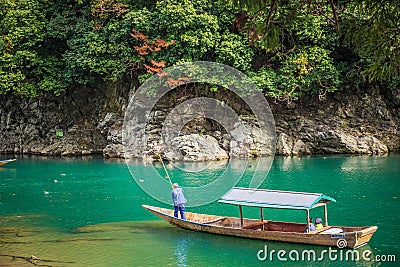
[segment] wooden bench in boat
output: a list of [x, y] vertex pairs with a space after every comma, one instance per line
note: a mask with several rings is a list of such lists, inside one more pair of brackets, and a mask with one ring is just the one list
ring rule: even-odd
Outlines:
[[225, 219], [225, 217], [220, 217], [218, 218], [201, 223], [203, 224], [210, 224], [221, 221]]
[[260, 222], [256, 223], [242, 227], [242, 229], [250, 229], [254, 230], [259, 228], [263, 228], [263, 226], [268, 222]]
[[270, 222], [265, 226], [265, 230], [269, 231], [288, 232], [296, 232], [300, 233], [304, 232], [305, 226], [304, 224], [293, 223], [287, 222]]

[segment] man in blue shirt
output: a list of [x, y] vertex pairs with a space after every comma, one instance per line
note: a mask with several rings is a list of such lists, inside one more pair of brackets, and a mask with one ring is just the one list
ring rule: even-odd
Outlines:
[[185, 208], [184, 203], [186, 203], [186, 200], [183, 193], [183, 189], [179, 187], [180, 186], [176, 183], [173, 184], [172, 196], [174, 207], [174, 215], [177, 219], [178, 217], [178, 210], [179, 210], [181, 218], [181, 219], [186, 220], [185, 212]]
[[[310, 231], [312, 231], [316, 230], [316, 228], [314, 224], [312, 222], [312, 218], [309, 218]], [[308, 226], [307, 226], [304, 231], [304, 233], [308, 233], [309, 231], [308, 230]]]

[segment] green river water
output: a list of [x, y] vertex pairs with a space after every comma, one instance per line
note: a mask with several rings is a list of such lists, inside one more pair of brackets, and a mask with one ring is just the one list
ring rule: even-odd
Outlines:
[[[310, 248], [319, 253], [326, 248], [322, 247], [243, 239], [193, 232], [176, 228], [161, 220], [143, 209], [140, 205], [145, 204], [168, 207], [144, 193], [132, 177], [124, 160], [109, 160], [95, 157], [79, 158], [53, 158], [25, 157], [0, 168], [0, 266], [220, 266], [398, 266], [400, 261], [400, 155], [379, 157], [358, 156], [275, 157], [269, 174], [262, 184], [262, 188], [325, 193], [338, 201], [328, 205], [329, 221], [331, 225], [343, 225], [354, 226], [375, 225], [380, 227], [368, 245], [359, 249], [360, 253], [367, 250], [372, 252], [370, 258], [377, 256], [390, 256], [391, 262], [380, 262], [332, 260], [327, 257], [320, 261], [294, 260], [281, 261], [276, 258], [259, 261], [256, 253], [267, 245], [269, 250], [302, 251]], [[198, 173], [189, 173], [167, 166], [173, 180], [184, 185], [206, 184], [224, 170], [224, 162]], [[219, 204], [215, 201], [199, 207], [189, 207], [187, 211], [221, 215], [238, 216], [238, 209], [234, 206]], [[265, 218], [286, 221], [304, 222], [304, 211], [265, 210]], [[140, 171], [144, 180], [152, 167], [133, 162], [133, 167]], [[259, 211], [244, 207], [244, 216], [257, 218]], [[314, 218], [322, 216], [322, 210], [316, 208], [311, 214]], [[162, 166], [156, 164], [156, 168], [161, 174]], [[171, 188], [165, 187], [168, 194]], [[252, 170], [246, 170], [245, 176]], [[239, 183], [246, 183], [245, 179]]]

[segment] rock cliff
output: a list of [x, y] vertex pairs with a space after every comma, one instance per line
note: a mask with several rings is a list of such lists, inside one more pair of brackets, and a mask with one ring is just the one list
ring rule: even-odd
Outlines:
[[[58, 97], [48, 94], [33, 98], [26, 98], [7, 95], [0, 96], [0, 153], [14, 153], [69, 156], [68, 155], [102, 154], [107, 157], [124, 157], [122, 142], [122, 126], [129, 95], [133, 93], [122, 86], [99, 88], [85, 88], [65, 93]], [[400, 149], [400, 88], [385, 93], [377, 87], [343, 91], [328, 95], [323, 99], [313, 96], [302, 96], [299, 100], [289, 104], [280, 102], [269, 101], [276, 122], [276, 153], [280, 155], [324, 154], [383, 154]], [[182, 137], [174, 140], [182, 155], [162, 154], [166, 158], [192, 161], [213, 159], [215, 160], [238, 156], [263, 156], [263, 143], [256, 143], [253, 131], [247, 132], [241, 144], [232, 139], [215, 121], [202, 119], [189, 123], [182, 130]], [[158, 105], [153, 114], [156, 118], [150, 125], [146, 126], [152, 137], [153, 147], [160, 144], [159, 138], [163, 120], [174, 103], [172, 99], [164, 99], [164, 104]], [[231, 99], [229, 104], [236, 107], [236, 111], [241, 112], [241, 103]], [[148, 156], [154, 158], [156, 150], [148, 150]], [[174, 95], [183, 101], [190, 98], [190, 94], [185, 97]], [[252, 146], [251, 154], [247, 149]]]
[[400, 88], [384, 95], [379, 88], [375, 87], [368, 90], [356, 90], [349, 92], [340, 92], [329, 95], [323, 101], [308, 96], [295, 103], [290, 107], [284, 108], [281, 103], [273, 106], [274, 114], [276, 121], [278, 135], [277, 140], [277, 153], [283, 155], [320, 154], [385, 154], [391, 151], [398, 150], [400, 146], [400, 107], [399, 94]]

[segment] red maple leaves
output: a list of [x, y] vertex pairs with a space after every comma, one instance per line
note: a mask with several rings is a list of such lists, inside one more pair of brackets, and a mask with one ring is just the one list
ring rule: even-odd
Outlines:
[[[160, 51], [167, 48], [177, 42], [174, 39], [168, 42], [164, 40], [160, 39], [160, 38], [154, 41], [149, 40], [148, 36], [144, 35], [144, 34], [137, 30], [133, 29], [130, 34], [132, 37], [141, 42], [141, 44], [137, 46], [132, 47], [137, 51], [138, 55], [143, 56], [149, 55], [151, 53]], [[153, 74], [161, 72], [165, 65], [164, 61], [159, 62], [151, 60], [147, 63], [148, 64], [144, 63], [144, 67], [146, 68], [147, 72]]]
[[185, 77], [181, 77], [176, 79], [169, 77], [167, 72], [162, 70], [165, 68], [165, 62], [163, 61], [158, 62], [152, 59], [145, 58], [152, 53], [160, 51], [167, 48], [177, 42], [175, 40], [167, 41], [159, 38], [153, 41], [141, 32], [137, 30], [133, 29], [130, 34], [134, 38], [139, 41], [140, 41], [140, 45], [134, 46], [133, 47], [139, 55], [144, 59], [145, 63], [143, 65], [148, 73], [152, 74], [156, 74], [160, 79], [164, 81], [168, 87], [173, 88], [186, 83], [190, 81], [190, 79]]

